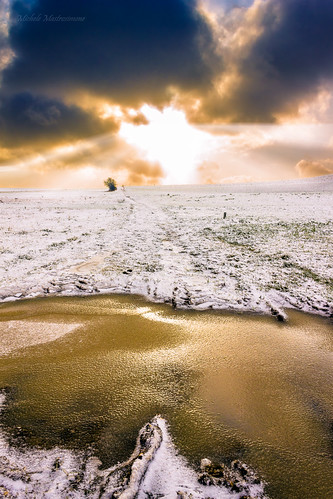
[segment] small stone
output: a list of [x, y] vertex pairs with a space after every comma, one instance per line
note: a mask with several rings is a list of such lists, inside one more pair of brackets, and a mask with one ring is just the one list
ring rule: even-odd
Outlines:
[[201, 460], [200, 464], [200, 468], [201, 470], [205, 470], [206, 467], [211, 466], [211, 464], [212, 464], [210, 460], [206, 458], [205, 458]]

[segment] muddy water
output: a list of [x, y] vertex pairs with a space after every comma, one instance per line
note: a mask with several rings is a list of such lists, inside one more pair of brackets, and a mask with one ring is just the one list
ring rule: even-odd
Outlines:
[[171, 434], [178, 449], [194, 466], [205, 456], [220, 462], [238, 458], [253, 467], [268, 484], [267, 491], [271, 498], [333, 498], [333, 324], [321, 318], [289, 311], [290, 320], [286, 325], [267, 317], [174, 311], [168, 307], [148, 303], [137, 297], [99, 297], [42, 299], [0, 305], [0, 388], [8, 387], [8, 404], [1, 417], [3, 429], [15, 445], [35, 445], [48, 448], [58, 445], [68, 448], [93, 448], [105, 466], [127, 458], [133, 449], [138, 430], [156, 414], [161, 414], [169, 422]]

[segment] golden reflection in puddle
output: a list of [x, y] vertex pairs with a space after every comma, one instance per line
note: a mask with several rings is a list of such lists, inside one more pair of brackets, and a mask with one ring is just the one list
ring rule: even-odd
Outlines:
[[[218, 460], [240, 458], [255, 468], [269, 483], [268, 492], [272, 498], [331, 497], [333, 491], [332, 466], [333, 442], [333, 367], [332, 363], [333, 339], [331, 322], [317, 317], [290, 311], [289, 323], [282, 324], [268, 317], [197, 312], [175, 311], [166, 306], [150, 304], [137, 297], [115, 296], [100, 296], [81, 298], [58, 298], [24, 301], [0, 306], [0, 342], [19, 346], [14, 355], [0, 358], [0, 386], [8, 386], [12, 391], [11, 401], [1, 420], [8, 434], [16, 435], [16, 427], [22, 428], [24, 441], [31, 445], [77, 447], [93, 446], [105, 465], [125, 459], [133, 448], [138, 429], [155, 414], [162, 414], [169, 422], [172, 434], [181, 453], [196, 464], [203, 456]], [[9, 332], [10, 324], [16, 324], [17, 338]], [[32, 337], [37, 345], [25, 340]]]

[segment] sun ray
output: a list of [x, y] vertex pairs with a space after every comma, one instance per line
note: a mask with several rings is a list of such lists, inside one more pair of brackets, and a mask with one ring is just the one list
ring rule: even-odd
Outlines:
[[203, 160], [205, 154], [209, 151], [213, 138], [207, 133], [197, 129], [189, 124], [184, 113], [171, 107], [165, 108], [161, 111], [148, 105], [144, 105], [140, 110], [150, 123], [147, 125], [134, 125], [130, 123], [123, 122], [120, 128], [119, 135], [130, 144], [138, 148], [148, 161], [159, 161], [166, 174], [163, 184], [182, 184], [195, 182], [196, 169]]

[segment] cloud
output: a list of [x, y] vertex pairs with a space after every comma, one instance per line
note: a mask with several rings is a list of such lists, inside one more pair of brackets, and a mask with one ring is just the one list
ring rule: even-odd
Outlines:
[[165, 175], [159, 163], [157, 162], [148, 162], [147, 160], [135, 158], [131, 158], [124, 162], [119, 165], [121, 170], [126, 170], [127, 176], [125, 183], [129, 185], [150, 185], [159, 184], [161, 180]]
[[117, 126], [112, 119], [101, 120], [76, 106], [68, 106], [58, 100], [32, 95], [28, 93], [20, 93], [9, 97], [0, 99], [0, 130], [1, 144], [8, 147], [19, 147], [23, 145], [28, 145], [32, 147], [48, 144], [54, 145], [58, 143], [101, 134], [107, 131], [112, 132], [117, 131]]
[[[11, 24], [8, 41], [15, 54], [11, 64], [3, 70], [2, 95], [25, 92], [80, 104], [80, 95], [98, 96], [112, 104], [139, 109], [144, 102], [161, 107], [171, 102], [185, 110], [190, 120], [197, 123], [232, 122], [275, 122], [284, 118], [299, 115], [309, 121], [314, 114], [316, 120], [327, 119], [333, 114], [333, 107], [330, 103], [333, 63], [331, 56], [333, 49], [333, 4], [331, 0], [322, 0], [319, 8], [317, 0], [266, 0], [201, 3], [198, 10], [197, 0], [170, 0], [166, 2], [151, 0], [133, 0], [89, 2], [60, 0], [36, 0], [32, 2], [17, 0], [11, 4]], [[77, 22], [49, 21], [51, 16], [83, 18]], [[39, 18], [39, 21], [24, 21], [25, 16]], [[214, 14], [206, 9], [221, 5]]]
[[[76, 172], [83, 168], [120, 173], [126, 183], [158, 183], [168, 171], [162, 160], [174, 154], [169, 162], [178, 180], [197, 168], [197, 177], [204, 182], [216, 182], [231, 177], [249, 176], [258, 179], [262, 174], [268, 178], [287, 178], [297, 173], [302, 176], [332, 173], [328, 138], [324, 145], [316, 140], [327, 133], [319, 127], [313, 142], [312, 130], [290, 129], [251, 128], [248, 124], [290, 122], [333, 122], [333, 30], [333, 0], [300, 0], [105, 0], [94, 1], [83, 0], [4, 0], [0, 6], [0, 14], [7, 19], [10, 11], [10, 22], [0, 25], [0, 68], [2, 80], [0, 91], [0, 163], [7, 168], [25, 164], [36, 172]], [[163, 108], [184, 109], [191, 123], [212, 125], [207, 129], [212, 147], [205, 149], [200, 162], [194, 152], [199, 142], [188, 138], [189, 154], [186, 150], [183, 131], [178, 133], [173, 124], [170, 132], [159, 128], [154, 136], [149, 136], [153, 123], [142, 111], [144, 104], [163, 114]], [[148, 151], [153, 143], [162, 155], [145, 156], [121, 140], [117, 133], [122, 123], [135, 125], [147, 135]], [[174, 132], [178, 146], [163, 148]], [[83, 18], [79, 21], [51, 20], [52, 16]], [[187, 158], [193, 153], [195, 159], [186, 173]], [[176, 162], [186, 152], [186, 161], [180, 161], [179, 173]], [[300, 158], [317, 158], [310, 161]], [[36, 21], [28, 20], [35, 15]]]
[[116, 178], [118, 184], [135, 185], [142, 185], [159, 184], [166, 175], [158, 161], [149, 161], [140, 155], [140, 152], [115, 135], [109, 134], [73, 141], [52, 147], [42, 146], [35, 148], [27, 144], [19, 149], [10, 149], [0, 148], [0, 166], [1, 182], [3, 187], [19, 186], [34, 187], [41, 187], [80, 188], [103, 187], [103, 178], [110, 176]]
[[213, 132], [213, 138], [210, 149], [205, 152], [204, 160], [197, 167], [197, 181], [201, 183], [224, 183], [228, 177], [235, 177], [240, 183], [244, 177], [250, 177], [251, 181], [269, 181], [294, 178], [302, 172], [296, 171], [295, 166], [302, 158], [311, 159], [315, 158], [317, 165], [316, 171], [303, 168], [303, 173], [317, 174], [319, 162], [321, 174], [331, 173], [332, 163], [328, 158], [332, 158], [332, 131], [333, 125], [323, 124], [287, 124], [283, 125], [251, 124], [227, 124], [222, 125], [199, 125], [198, 128], [207, 132]]
[[[209, 122], [221, 120], [236, 122], [274, 122], [285, 117], [296, 116], [306, 103], [323, 95], [333, 76], [333, 61], [331, 55], [333, 51], [333, 4], [331, 0], [322, 0], [319, 5], [317, 0], [257, 0], [247, 9], [235, 9], [221, 16], [214, 26], [224, 60], [224, 70], [214, 81], [214, 87], [202, 97], [200, 110], [190, 111], [192, 119], [201, 122]], [[332, 118], [332, 108], [326, 119]]]
[[[22, 0], [15, 0], [12, 5], [11, 16], [12, 24], [9, 34], [9, 42], [15, 53], [14, 61], [4, 72], [3, 78], [5, 91], [44, 93], [53, 95], [80, 89], [106, 97], [118, 103], [136, 106], [143, 102], [161, 105], [170, 99], [170, 87], [177, 87], [187, 90], [203, 90], [210, 85], [212, 75], [217, 69], [217, 59], [214, 53], [213, 37], [207, 21], [196, 9], [196, 0], [170, 0], [163, 2], [152, 0], [130, 0], [114, 1], [102, 0], [98, 2], [75, 0], [37, 0], [30, 4]], [[82, 22], [48, 21], [52, 15], [66, 18], [70, 16], [83, 18]], [[34, 15], [39, 21], [23, 21]]]
[[60, 148], [60, 153], [47, 158], [42, 167], [44, 169], [70, 170], [91, 167], [99, 171], [107, 170], [111, 176], [119, 176], [118, 183], [123, 183], [129, 185], [142, 185], [159, 184], [165, 173], [160, 164], [156, 161], [149, 161], [142, 157], [137, 149], [131, 146], [117, 136], [104, 135], [96, 138], [85, 141], [79, 141], [76, 147]]
[[1, 74], [4, 68], [9, 64], [12, 59], [13, 55], [12, 51], [10, 48], [8, 38], [9, 11], [9, 0], [2, 0], [0, 3], [0, 82], [1, 80]]
[[296, 170], [301, 178], [333, 174], [333, 159], [328, 159], [320, 161], [315, 161], [307, 160], [303, 160], [299, 161], [296, 166]]
[[248, 165], [244, 168], [239, 168], [239, 165], [231, 164], [226, 165], [223, 160], [219, 162], [215, 161], [204, 161], [197, 169], [197, 179], [200, 184], [216, 184], [245, 183], [253, 181], [258, 180], [258, 178], [248, 174], [244, 173], [244, 170], [248, 171], [252, 169]]
[[[312, 93], [327, 78], [331, 78], [333, 73], [333, 63], [331, 55], [333, 48], [333, 5], [331, 0], [321, 0], [320, 4], [315, 0], [310, 0], [306, 2], [302, 0], [271, 0], [267, 6], [263, 18], [264, 32], [255, 42], [250, 53], [249, 61], [244, 61], [242, 66], [251, 77], [253, 69], [261, 75], [262, 80], [255, 79], [255, 85], [250, 88], [249, 96], [255, 98], [259, 107], [261, 116], [268, 118], [278, 112], [291, 106], [296, 102]], [[277, 2], [278, 8], [274, 7]]]
[[[197, 9], [196, 0], [171, 0], [161, 3], [154, 0], [91, 1], [43, 0], [6, 2], [6, 14], [10, 10], [9, 30], [4, 37], [6, 48], [15, 57], [3, 64], [0, 98], [0, 147], [13, 150], [19, 154], [21, 164], [35, 161], [35, 152], [41, 153], [39, 168], [45, 169], [44, 157], [54, 169], [77, 168], [89, 163], [97, 166], [106, 164], [110, 148], [102, 146], [103, 138], [97, 143], [93, 138], [113, 134], [113, 151], [118, 148], [115, 135], [122, 120], [140, 125], [149, 123], [144, 115], [138, 111], [144, 101], [161, 107], [170, 100], [172, 93], [179, 90], [201, 92], [211, 85], [212, 75], [221, 69], [221, 59], [216, 56], [212, 31], [208, 21]], [[158, 163], [146, 162], [131, 149], [131, 159], [122, 158], [123, 170], [130, 172], [130, 181], [157, 183], [164, 173]], [[74, 144], [72, 152], [63, 154], [57, 146]], [[51, 20], [60, 18], [83, 18], [79, 21]], [[8, 154], [0, 159], [1, 164], [8, 165]], [[89, 147], [82, 145], [89, 138]]]

